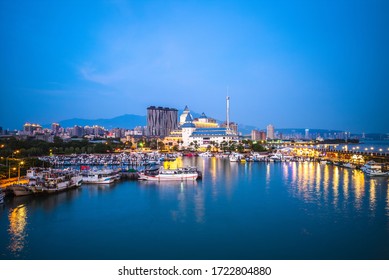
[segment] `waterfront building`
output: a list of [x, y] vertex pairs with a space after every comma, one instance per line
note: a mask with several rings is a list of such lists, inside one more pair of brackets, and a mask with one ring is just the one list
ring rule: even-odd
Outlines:
[[214, 143], [219, 145], [223, 142], [229, 143], [230, 141], [237, 142], [238, 142], [239, 138], [237, 134], [235, 132], [228, 128], [218, 127], [220, 128], [200, 128], [195, 130], [190, 137], [190, 142], [195, 143], [196, 143], [201, 147], [205, 147]]
[[180, 118], [179, 125], [182, 126], [185, 122], [187, 116], [190, 112], [190, 111], [187, 105], [186, 105], [184, 109], [182, 115], [181, 113]]
[[203, 112], [199, 118], [195, 118], [193, 121], [194, 125], [195, 123], [196, 128], [212, 128], [219, 127], [219, 126], [215, 119], [209, 118], [206, 116], [204, 112]]
[[270, 124], [267, 127], [267, 139], [271, 139], [269, 140], [275, 139], [274, 128], [274, 126]]
[[186, 116], [185, 122], [184, 123], [181, 127], [182, 133], [182, 139], [183, 143], [182, 143], [184, 147], [189, 147], [192, 140], [191, 138], [192, 134], [196, 131], [196, 127], [193, 123], [193, 121], [192, 117], [190, 113], [189, 112]]
[[183, 141], [182, 134], [182, 129], [179, 129], [171, 131], [170, 135], [165, 137], [163, 141], [164, 145], [169, 148], [169, 150], [173, 149], [174, 145], [175, 146], [181, 147]]
[[[196, 127], [196, 126], [190, 113], [188, 112], [186, 116], [185, 122], [182, 126], [182, 139], [184, 147], [188, 147], [197, 144], [198, 147], [206, 147], [212, 144], [217, 144], [219, 145], [223, 142], [229, 143], [230, 141], [237, 142], [239, 139], [238, 134], [234, 130], [230, 128], [229, 117], [229, 98], [227, 98], [227, 118], [226, 127]], [[207, 119], [204, 113], [203, 115], [203, 119]], [[203, 123], [207, 123], [204, 120]]]
[[171, 131], [178, 128], [178, 113], [177, 115], [178, 110], [173, 108], [151, 106], [147, 108], [147, 135], [150, 136], [164, 137], [170, 134]]

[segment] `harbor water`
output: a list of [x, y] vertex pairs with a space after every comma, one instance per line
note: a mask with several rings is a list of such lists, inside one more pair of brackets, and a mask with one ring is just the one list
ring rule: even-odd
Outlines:
[[249, 259], [389, 259], [389, 177], [368, 177], [363, 172], [314, 162], [246, 163], [229, 162], [226, 158], [183, 158], [179, 164], [186, 166], [197, 166], [203, 175], [203, 180], [192, 182], [145, 182], [125, 180], [111, 185], [83, 185], [77, 189], [49, 196], [7, 197], [4, 204], [0, 206], [0, 259]]

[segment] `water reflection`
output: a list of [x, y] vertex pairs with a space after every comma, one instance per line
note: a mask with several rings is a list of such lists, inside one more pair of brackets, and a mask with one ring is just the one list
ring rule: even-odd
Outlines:
[[369, 189], [370, 197], [369, 202], [370, 210], [372, 210], [372, 214], [374, 217], [374, 212], [376, 205], [376, 187], [377, 183], [376, 180], [372, 179], [370, 179], [370, 191]]
[[26, 230], [27, 220], [27, 209], [24, 204], [10, 210], [9, 217], [9, 229], [8, 231], [10, 236], [11, 242], [9, 246], [9, 250], [16, 256], [18, 256], [25, 246], [27, 234]]
[[362, 205], [362, 200], [364, 195], [365, 187], [365, 175], [362, 173], [364, 172], [356, 171], [358, 172], [354, 172], [352, 178], [352, 186], [354, 189], [355, 203], [355, 207], [358, 209], [360, 209]]
[[[320, 203], [325, 201], [324, 205], [332, 205], [333, 209], [339, 211], [341, 204], [343, 209], [351, 205], [360, 212], [365, 202], [373, 214], [377, 207], [377, 193], [380, 183], [386, 178], [371, 178], [367, 181], [364, 172], [357, 170], [352, 170], [336, 166], [326, 165], [321, 165], [317, 163], [293, 163], [289, 165], [283, 165], [282, 170], [282, 177], [284, 182], [291, 186], [290, 190], [294, 196], [296, 196], [306, 202]], [[387, 202], [387, 211], [389, 214], [389, 198]], [[267, 175], [266, 181], [271, 179]], [[287, 176], [290, 172], [292, 177]]]
[[348, 170], [344, 169], [343, 178], [343, 196], [344, 194], [345, 201], [347, 201], [349, 197], [349, 174]]
[[324, 170], [324, 179], [323, 183], [324, 193], [324, 199], [327, 203], [328, 197], [328, 191], [330, 179], [329, 170], [329, 166], [327, 165], [325, 165]]
[[268, 162], [266, 165], [266, 186], [269, 187], [270, 181], [270, 165]]
[[[307, 238], [322, 252], [340, 249], [345, 251], [356, 252], [354, 240], [359, 240], [360, 236], [376, 236], [380, 243], [376, 245], [377, 250], [388, 245], [388, 239], [380, 236], [389, 233], [389, 191], [387, 178], [370, 178], [360, 171], [316, 163], [248, 163], [244, 164], [230, 163], [228, 159], [204, 158], [184, 159], [184, 166], [196, 166], [203, 171], [203, 181], [175, 182], [121, 182], [112, 186], [84, 186], [77, 190], [47, 197], [14, 198], [7, 200], [5, 216], [3, 229], [8, 229], [9, 239], [5, 237], [3, 248], [7, 250], [7, 256], [40, 257], [39, 246], [33, 242], [44, 237], [38, 230], [32, 230], [42, 223], [53, 222], [45, 217], [51, 217], [58, 221], [59, 230], [71, 228], [71, 232], [82, 233], [89, 231], [88, 226], [96, 226], [95, 223], [82, 223], [91, 217], [95, 220], [94, 211], [86, 211], [97, 202], [105, 204], [103, 210], [120, 205], [118, 212], [97, 217], [105, 229], [104, 233], [96, 231], [90, 242], [91, 247], [105, 236], [115, 236], [112, 247], [118, 248], [129, 241], [127, 231], [136, 236], [134, 247], [138, 251], [146, 249], [152, 252], [156, 246], [146, 248], [151, 241], [147, 232], [156, 232], [161, 229], [164, 234], [158, 237], [158, 246], [168, 251], [172, 243], [164, 242], [181, 230], [193, 245], [190, 252], [200, 250], [203, 254], [196, 252], [198, 257], [206, 254], [206, 244], [202, 247], [206, 236], [217, 237], [219, 243], [230, 244], [241, 254], [241, 243], [254, 244], [260, 239], [269, 244], [277, 237], [284, 244], [296, 244], [289, 253], [293, 258], [297, 245], [305, 250], [316, 250], [316, 248], [304, 248]], [[125, 217], [131, 216], [131, 223], [116, 224], [115, 214]], [[75, 211], [75, 218], [85, 211], [85, 216], [81, 219], [61, 219], [69, 214], [69, 210]], [[56, 236], [48, 241], [59, 248], [63, 248], [60, 238]], [[285, 211], [280, 212], [268, 211], [281, 206]], [[304, 242], [299, 243], [300, 237], [298, 233], [304, 231]], [[267, 227], [261, 227], [254, 221], [264, 221]], [[362, 253], [358, 257], [381, 257]], [[114, 228], [122, 230], [123, 235], [113, 231]], [[327, 257], [319, 252], [315, 257]], [[312, 255], [296, 255], [308, 258]], [[258, 255], [243, 255], [251, 258]], [[241, 229], [251, 229], [241, 233]], [[288, 232], [296, 232], [296, 236]], [[383, 226], [388, 228], [383, 232]]]
[[337, 207], [339, 195], [339, 167], [335, 166], [333, 172], [333, 204], [335, 208]]
[[[389, 180], [388, 182], [387, 190], [386, 205], [386, 214], [389, 218]], [[388, 223], [388, 228], [389, 226], [389, 221]]]
[[315, 173], [316, 181], [316, 185], [315, 190], [316, 194], [320, 195], [321, 181], [321, 169], [319, 164], [317, 164], [316, 167], [316, 175]]

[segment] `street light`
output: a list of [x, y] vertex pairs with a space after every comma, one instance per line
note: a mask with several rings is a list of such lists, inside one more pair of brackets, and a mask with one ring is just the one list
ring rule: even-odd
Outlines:
[[13, 159], [15, 154], [16, 155], [17, 154], [21, 151], [17, 150], [13, 152], [12, 153], [11, 155], [6, 157], [6, 166], [9, 166], [9, 160], [8, 160], [11, 156]]
[[20, 169], [21, 165], [24, 165], [24, 161], [21, 161], [18, 165], [18, 183], [20, 180]]
[[[11, 176], [11, 168], [9, 165], [9, 180]], [[16, 167], [13, 167], [12, 170], [15, 171], [16, 169]]]

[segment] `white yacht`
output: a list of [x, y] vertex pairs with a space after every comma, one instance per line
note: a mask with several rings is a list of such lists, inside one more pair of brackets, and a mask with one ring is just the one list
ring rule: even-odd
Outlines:
[[203, 153], [200, 153], [199, 156], [201, 157], [213, 157], [213, 154], [211, 152], [207, 151]]
[[236, 153], [232, 153], [229, 157], [230, 162], [239, 162], [243, 159], [241, 158], [244, 158], [242, 154]]
[[370, 176], [389, 176], [389, 171], [385, 172], [383, 170], [383, 164], [377, 163], [373, 161], [370, 161], [365, 164], [365, 165], [361, 167], [361, 170]]
[[165, 169], [161, 167], [157, 169], [150, 169], [140, 173], [138, 173], [139, 177], [139, 180], [154, 181], [191, 181], [189, 180], [194, 181], [198, 178], [199, 174], [196, 168], [192, 167], [183, 168], [175, 169]]

